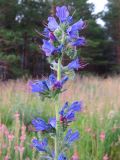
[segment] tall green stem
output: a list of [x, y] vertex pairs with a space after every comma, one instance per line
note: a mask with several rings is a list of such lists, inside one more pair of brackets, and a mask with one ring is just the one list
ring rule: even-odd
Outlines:
[[[59, 152], [58, 154], [59, 150], [59, 142], [58, 144], [59, 140], [59, 114], [60, 100], [59, 95], [57, 98], [57, 105], [55, 106], [56, 112], [56, 131], [55, 144], [55, 160], [58, 160], [58, 156]], [[57, 80], [60, 81], [61, 77], [61, 59], [58, 59], [58, 63], [57, 76]]]
[[61, 80], [61, 59], [59, 57], [58, 62], [58, 66], [57, 75], [57, 79], [58, 81]]

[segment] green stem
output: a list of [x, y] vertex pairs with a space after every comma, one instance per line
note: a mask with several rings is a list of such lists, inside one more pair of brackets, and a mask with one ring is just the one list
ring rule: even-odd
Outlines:
[[58, 61], [58, 65], [57, 76], [57, 80], [60, 81], [61, 79], [61, 59], [59, 57]]
[[[58, 95], [57, 100], [57, 105], [55, 106], [56, 118], [56, 130], [55, 145], [55, 160], [58, 160], [58, 158], [59, 152], [58, 154], [59, 150], [59, 142], [58, 144], [59, 140], [59, 112], [60, 102], [60, 98]], [[60, 81], [61, 79], [61, 59], [58, 59], [58, 65], [57, 76], [57, 80]]]

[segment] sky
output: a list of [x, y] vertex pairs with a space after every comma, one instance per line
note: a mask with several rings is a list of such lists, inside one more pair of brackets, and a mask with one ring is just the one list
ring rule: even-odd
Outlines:
[[[97, 13], [103, 11], [105, 8], [106, 3], [107, 5], [107, 0], [88, 0], [88, 2], [93, 3], [94, 3], [95, 7], [95, 9], [94, 13]], [[105, 23], [100, 19], [98, 19], [97, 22], [98, 23], [103, 26], [104, 26]]]
[[94, 3], [95, 7], [95, 12], [93, 13], [97, 13], [103, 10], [104, 10], [105, 5], [107, 4], [107, 0], [88, 0], [88, 2], [90, 2]]

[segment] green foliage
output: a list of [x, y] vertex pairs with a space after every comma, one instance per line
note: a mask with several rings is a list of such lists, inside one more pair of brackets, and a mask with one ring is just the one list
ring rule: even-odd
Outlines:
[[4, 53], [0, 53], [0, 58], [1, 60], [9, 62], [9, 63], [14, 65], [15, 64], [19, 62], [20, 58], [19, 56], [12, 54], [8, 55], [4, 55]]
[[0, 53], [0, 60], [5, 61], [3, 62], [8, 62], [9, 66], [10, 66], [9, 70], [11, 75], [11, 78], [16, 78], [21, 77], [26, 74], [28, 75], [28, 71], [26, 70], [22, 70], [20, 67], [20, 56], [14, 54], [14, 52], [12, 55], [12, 53], [8, 55], [3, 54], [5, 53]]
[[107, 32], [112, 39], [115, 40], [117, 35], [118, 35], [119, 26], [120, 12], [120, 1], [118, 0], [108, 0], [108, 5], [107, 3], [108, 10], [104, 12], [103, 11], [102, 17], [104, 21], [105, 19], [107, 30]]
[[[37, 43], [35, 43], [34, 39], [38, 39], [38, 42], [40, 39], [35, 31], [35, 29], [37, 29], [41, 30], [43, 23], [44, 18], [46, 18], [48, 14], [48, 12], [46, 12], [50, 7], [49, 3], [46, 3], [46, 1], [40, 1], [42, 0], [35, 1], [31, 0], [29, 1], [25, 0], [21, 1], [13, 0], [7, 1], [9, 0], [3, 0], [5, 1], [0, 1], [0, 56], [0, 60], [3, 60], [7, 62], [11, 65], [12, 76], [15, 77], [21, 76], [29, 72], [29, 71], [34, 69], [34, 64], [35, 66], [37, 62], [35, 61], [40, 52]], [[36, 56], [36, 58], [32, 64], [31, 65], [30, 59], [34, 59], [32, 58]], [[33, 68], [30, 67], [32, 66]]]
[[116, 73], [120, 73], [120, 47], [119, 49], [120, 43], [120, 33], [119, 35], [120, 31], [120, 0], [108, 0], [107, 9], [108, 7], [107, 11], [105, 11], [102, 13], [101, 14], [102, 19], [106, 22], [105, 24], [106, 30], [106, 34], [109, 39], [111, 39], [111, 49], [115, 57], [115, 59], [114, 70], [118, 72]]

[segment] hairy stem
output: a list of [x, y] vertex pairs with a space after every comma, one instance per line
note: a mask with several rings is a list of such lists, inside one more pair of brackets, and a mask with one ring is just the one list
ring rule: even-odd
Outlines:
[[[57, 105], [55, 107], [56, 111], [55, 109], [56, 115], [56, 131], [55, 144], [55, 160], [58, 160], [58, 156], [59, 152], [58, 154], [59, 150], [59, 142], [58, 144], [59, 140], [59, 114], [60, 100], [59, 95], [57, 98]], [[58, 59], [58, 63], [57, 76], [57, 80], [60, 81], [61, 77], [61, 59]]]

